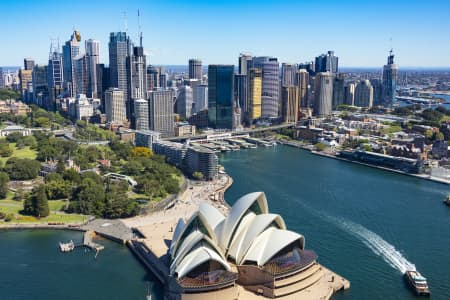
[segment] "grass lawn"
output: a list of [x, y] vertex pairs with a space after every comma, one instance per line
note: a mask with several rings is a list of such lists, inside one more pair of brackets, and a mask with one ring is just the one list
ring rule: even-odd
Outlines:
[[37, 155], [37, 151], [32, 149], [28, 146], [21, 149], [17, 149], [15, 146], [15, 143], [10, 143], [10, 146], [13, 150], [13, 154], [9, 157], [0, 157], [0, 161], [1, 161], [3, 165], [9, 158], [14, 157], [21, 158], [36, 159]]
[[[5, 224], [40, 223], [56, 222], [71, 223], [80, 223], [86, 221], [88, 217], [83, 215], [73, 214], [67, 214], [59, 210], [65, 206], [68, 201], [60, 200], [53, 200], [49, 201], [49, 205], [51, 212], [49, 216], [45, 218], [38, 219], [32, 216], [21, 215], [20, 212], [23, 208], [23, 202], [9, 199], [10, 195], [9, 194], [6, 200], [0, 200], [0, 211], [7, 214], [11, 213], [15, 215], [15, 219]], [[0, 220], [0, 226], [4, 222]]]

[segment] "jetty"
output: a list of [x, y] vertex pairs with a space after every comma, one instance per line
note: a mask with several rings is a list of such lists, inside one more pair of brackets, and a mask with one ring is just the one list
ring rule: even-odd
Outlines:
[[93, 242], [93, 238], [96, 235], [94, 231], [89, 230], [85, 232], [84, 231], [83, 241], [80, 243], [76, 244], [71, 240], [70, 242], [66, 243], [60, 242], [59, 245], [61, 252], [70, 252], [74, 250], [75, 248], [80, 247], [85, 247], [96, 251], [96, 257], [100, 251], [104, 249], [104, 246]]

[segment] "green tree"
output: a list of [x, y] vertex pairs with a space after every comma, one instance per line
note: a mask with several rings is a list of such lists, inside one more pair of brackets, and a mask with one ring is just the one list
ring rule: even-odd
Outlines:
[[6, 198], [8, 190], [9, 177], [7, 173], [3, 172], [0, 172], [0, 198], [2, 199]]
[[37, 161], [25, 158], [23, 159], [13, 157], [7, 160], [5, 165], [4, 170], [9, 175], [10, 179], [17, 180], [28, 180], [33, 179], [37, 177], [41, 166], [39, 162]]
[[39, 127], [49, 128], [51, 123], [50, 124], [50, 119], [47, 117], [39, 117], [35, 119], [35, 124], [38, 128]]
[[197, 171], [192, 174], [193, 178], [195, 178], [197, 180], [203, 180], [204, 176], [202, 172]]
[[33, 189], [31, 194], [24, 202], [24, 213], [35, 216], [39, 218], [43, 217], [47, 217], [50, 213], [46, 191], [44, 185], [40, 185]]
[[25, 199], [25, 193], [23, 189], [22, 188], [18, 188], [20, 189], [17, 189], [15, 193], [14, 192], [13, 200], [17, 201], [21, 201]]
[[317, 142], [314, 146], [318, 151], [322, 151], [326, 149], [327, 146], [325, 144], [319, 142], [318, 144]]
[[93, 179], [89, 178], [85, 178], [73, 193], [72, 200], [69, 206], [69, 212], [75, 212], [90, 215], [95, 215], [103, 218], [104, 209], [105, 205], [105, 191], [103, 186], [96, 183]]
[[0, 156], [4, 157], [8, 157], [12, 155], [13, 154], [13, 150], [10, 146], [10, 145], [6, 143], [2, 143], [1, 145], [0, 143]]

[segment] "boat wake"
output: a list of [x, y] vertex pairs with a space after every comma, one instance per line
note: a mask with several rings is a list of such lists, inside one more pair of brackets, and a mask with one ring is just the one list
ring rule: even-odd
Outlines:
[[407, 260], [400, 251], [386, 241], [380, 236], [361, 225], [341, 218], [337, 218], [329, 216], [328, 217], [331, 221], [339, 227], [359, 239], [370, 249], [377, 255], [381, 256], [388, 264], [399, 271], [403, 274], [408, 270], [416, 270], [415, 265]]

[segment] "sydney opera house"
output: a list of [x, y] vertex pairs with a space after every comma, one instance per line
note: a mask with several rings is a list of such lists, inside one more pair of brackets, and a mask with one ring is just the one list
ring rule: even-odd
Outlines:
[[[315, 252], [305, 249], [305, 239], [302, 235], [287, 229], [284, 220], [280, 215], [270, 213], [264, 192], [255, 192], [243, 196], [232, 206], [227, 217], [215, 207], [203, 202], [197, 212], [186, 221], [180, 219], [175, 227], [166, 258], [166, 262], [169, 266], [166, 284], [173, 299], [251, 299], [255, 298], [312, 299], [317, 295], [323, 295], [323, 291], [305, 298], [311, 291], [313, 286], [318, 286], [322, 289], [327, 287], [331, 291], [325, 291], [326, 300], [338, 289], [345, 288], [343, 283], [326, 284], [338, 276], [316, 262], [317, 256]], [[334, 274], [325, 279], [326, 274]]]

